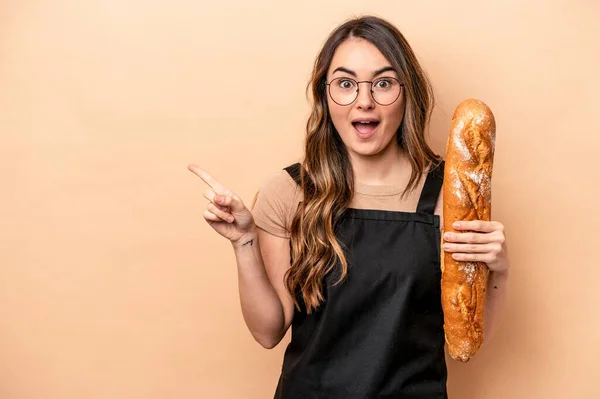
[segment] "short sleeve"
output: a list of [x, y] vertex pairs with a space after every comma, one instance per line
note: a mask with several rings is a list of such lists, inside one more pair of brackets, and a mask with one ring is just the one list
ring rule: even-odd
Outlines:
[[279, 237], [286, 238], [290, 238], [290, 228], [293, 216], [300, 201], [300, 190], [297, 184], [287, 172], [283, 168], [280, 172], [271, 178], [262, 186], [257, 195], [255, 203], [252, 209], [252, 213], [255, 220], [256, 225], [269, 233]]

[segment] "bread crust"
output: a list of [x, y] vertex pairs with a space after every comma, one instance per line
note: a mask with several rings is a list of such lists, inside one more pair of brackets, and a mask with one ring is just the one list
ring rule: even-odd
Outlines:
[[[496, 125], [494, 115], [486, 104], [476, 99], [466, 99], [457, 106], [452, 118], [450, 134], [447, 143], [447, 152], [444, 173], [443, 204], [443, 232], [455, 232], [452, 226], [455, 221], [468, 220], [480, 220], [489, 221], [491, 212], [491, 183], [495, 145]], [[467, 362], [476, 354], [483, 342], [486, 292], [489, 271], [486, 263], [457, 261], [452, 258], [452, 253], [443, 251], [441, 255], [442, 273], [441, 283], [445, 338], [450, 356], [455, 360]]]

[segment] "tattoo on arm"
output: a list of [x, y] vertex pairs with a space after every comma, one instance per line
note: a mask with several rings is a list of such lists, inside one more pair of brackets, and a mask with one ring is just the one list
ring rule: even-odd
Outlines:
[[251, 239], [253, 240], [250, 240], [243, 244], [242, 247], [249, 245], [251, 246], [253, 245], [253, 241], [255, 240]]

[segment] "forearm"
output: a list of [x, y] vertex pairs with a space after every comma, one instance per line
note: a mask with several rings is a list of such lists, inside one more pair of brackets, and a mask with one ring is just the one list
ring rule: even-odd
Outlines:
[[487, 289], [485, 315], [485, 336], [489, 339], [493, 333], [495, 327], [495, 323], [499, 316], [506, 299], [508, 280], [508, 271], [501, 272], [490, 272], [488, 280]]
[[256, 340], [265, 347], [271, 348], [280, 341], [284, 333], [284, 313], [281, 301], [270, 280], [265, 268], [259, 245], [257, 232], [253, 231], [237, 243], [233, 243], [233, 246], [237, 264], [239, 292], [242, 312], [246, 325]]

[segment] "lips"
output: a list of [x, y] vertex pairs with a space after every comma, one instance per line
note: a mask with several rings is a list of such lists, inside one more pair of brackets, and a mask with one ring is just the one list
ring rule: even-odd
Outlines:
[[379, 120], [372, 118], [363, 118], [352, 121], [352, 124], [356, 130], [360, 135], [371, 135], [375, 130], [379, 124]]

